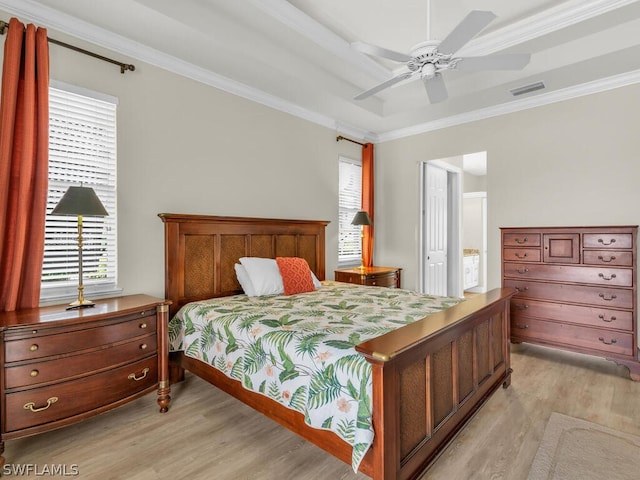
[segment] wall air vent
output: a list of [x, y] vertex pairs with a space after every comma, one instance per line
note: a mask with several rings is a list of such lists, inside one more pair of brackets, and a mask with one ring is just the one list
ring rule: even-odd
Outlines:
[[527, 85], [510, 90], [510, 92], [513, 96], [517, 96], [521, 95], [545, 88], [545, 84], [542, 81]]

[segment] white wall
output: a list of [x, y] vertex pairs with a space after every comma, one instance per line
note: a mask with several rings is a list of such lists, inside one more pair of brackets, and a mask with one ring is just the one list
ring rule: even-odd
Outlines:
[[[360, 146], [344, 141], [336, 142], [336, 132], [152, 66], [81, 42], [54, 31], [49, 31], [50, 36], [135, 65], [137, 70], [122, 75], [118, 67], [54, 45], [50, 46], [51, 78], [115, 96], [119, 99], [118, 114], [118, 254], [119, 284], [124, 294], [143, 293], [159, 296], [164, 294], [163, 225], [157, 214], [161, 212], [329, 220], [327, 232], [327, 278], [332, 279], [337, 262], [338, 158], [339, 154], [359, 158]], [[10, 15], [2, 14], [0, 18], [8, 19]]]
[[418, 239], [419, 199], [418, 162], [487, 150], [488, 164], [487, 186], [488, 198], [488, 287], [500, 286], [500, 227], [515, 226], [590, 225], [636, 225], [640, 223], [640, 143], [638, 139], [640, 120], [640, 85], [631, 86], [516, 113], [384, 143], [377, 145], [376, 187], [377, 191], [376, 215], [377, 221], [376, 258], [378, 262], [403, 267], [403, 286], [414, 289], [418, 284]]

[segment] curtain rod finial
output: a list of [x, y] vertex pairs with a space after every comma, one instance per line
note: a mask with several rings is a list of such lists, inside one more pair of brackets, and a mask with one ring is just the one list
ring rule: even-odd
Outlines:
[[4, 35], [5, 34], [8, 27], [9, 27], [9, 23], [8, 23], [4, 21], [0, 21], [0, 35]]

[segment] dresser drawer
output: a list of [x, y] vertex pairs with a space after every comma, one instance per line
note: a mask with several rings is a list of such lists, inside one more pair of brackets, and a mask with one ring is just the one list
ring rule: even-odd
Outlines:
[[503, 244], [506, 246], [525, 246], [529, 247], [538, 246], [538, 248], [541, 244], [541, 236], [539, 233], [519, 232], [512, 232], [510, 233], [505, 233], [503, 236]]
[[14, 340], [9, 338], [5, 343], [5, 362], [10, 362], [34, 359], [91, 349], [107, 344], [121, 341], [156, 332], [156, 321], [155, 310], [150, 310], [141, 313], [124, 317], [117, 323], [89, 328], [85, 328], [81, 330], [64, 327], [57, 329], [47, 329], [45, 336], [32, 335], [28, 338]]
[[595, 248], [630, 249], [633, 247], [632, 234], [628, 233], [585, 233], [583, 236], [583, 248]]
[[542, 343], [546, 342], [557, 345], [563, 345], [569, 348], [574, 347], [596, 350], [603, 353], [610, 353], [628, 356], [633, 356], [632, 334], [610, 330], [579, 326], [524, 317], [511, 319], [511, 336], [514, 341], [525, 341], [530, 340]]
[[539, 248], [535, 249], [531, 248], [505, 248], [503, 251], [503, 260], [508, 261], [531, 262], [540, 262], [541, 258], [541, 252]]
[[130, 342], [91, 352], [47, 361], [35, 362], [14, 366], [8, 366], [5, 371], [5, 388], [10, 389], [48, 383], [70, 379], [89, 373], [96, 372], [156, 354], [157, 350], [157, 339], [155, 333]]
[[583, 253], [583, 263], [590, 265], [599, 265], [622, 266], [633, 266], [633, 257], [632, 252], [626, 251], [622, 252], [618, 251], [594, 250], [585, 250]]
[[629, 331], [633, 331], [633, 313], [629, 310], [615, 310], [598, 307], [583, 306], [561, 303], [548, 302], [518, 298], [514, 298], [511, 302], [511, 312], [512, 318], [519, 320], [525, 317], [530, 317], [560, 321], [597, 327], [602, 328], [609, 328]]
[[520, 281], [512, 279], [505, 279], [504, 286], [514, 288], [519, 292], [515, 298], [530, 298], [547, 300], [570, 303], [578, 303], [596, 306], [602, 306], [610, 308], [632, 309], [634, 305], [634, 298], [633, 291], [627, 289], [607, 288], [595, 286], [570, 285], [558, 284], [547, 284], [542, 282], [526, 281]]
[[72, 417], [126, 398], [157, 384], [158, 376], [158, 361], [156, 356], [149, 358], [108, 371], [76, 380], [45, 387], [6, 394], [6, 408], [11, 414], [7, 416], [4, 430], [10, 432]]
[[504, 274], [506, 277], [529, 278], [538, 280], [571, 282], [630, 287], [633, 286], [633, 270], [621, 268], [599, 267], [571, 266], [565, 265], [534, 265], [519, 263], [504, 263]]

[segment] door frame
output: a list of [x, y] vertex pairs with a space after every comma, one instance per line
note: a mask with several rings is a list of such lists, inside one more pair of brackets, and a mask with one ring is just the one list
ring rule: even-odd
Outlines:
[[472, 198], [480, 198], [482, 202], [482, 244], [480, 254], [480, 262], [479, 285], [468, 290], [468, 291], [478, 293], [483, 293], [487, 291], [487, 264], [488, 242], [487, 197], [487, 191], [479, 191], [477, 192], [468, 192], [463, 194], [463, 199]]
[[425, 179], [426, 167], [428, 163], [441, 168], [447, 171], [448, 192], [447, 213], [447, 296], [463, 297], [463, 278], [462, 225], [463, 190], [462, 185], [462, 169], [454, 166], [442, 160], [419, 161], [420, 194], [419, 225], [419, 250], [418, 254], [419, 262], [419, 291], [424, 294], [426, 290], [425, 251], [425, 240], [424, 229], [426, 224], [425, 217], [425, 196], [426, 190]]

